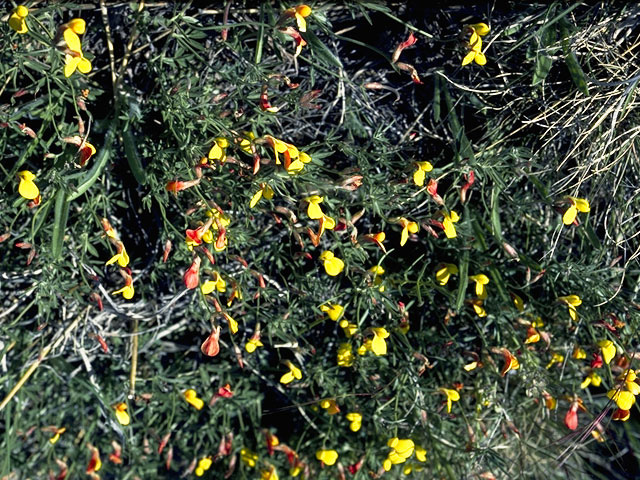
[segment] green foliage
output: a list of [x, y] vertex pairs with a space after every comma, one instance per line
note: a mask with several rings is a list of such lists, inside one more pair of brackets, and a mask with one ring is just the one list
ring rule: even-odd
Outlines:
[[[587, 5], [565, 2], [503, 10], [491, 6], [433, 8], [416, 1], [394, 6], [372, 2], [311, 4], [305, 32], [299, 21], [308, 11], [280, 3], [229, 2], [219, 9], [178, 2], [127, 4], [106, 1], [95, 7], [66, 2], [27, 4], [29, 15], [10, 20], [29, 29], [19, 34], [5, 22], [0, 29], [0, 269], [0, 380], [4, 391], [1, 475], [9, 478], [117, 478], [277, 478], [402, 478], [620, 478], [637, 468], [637, 408], [627, 422], [611, 421], [622, 401], [606, 396], [635, 389], [628, 369], [638, 368], [637, 164], [637, 5]], [[460, 65], [481, 30], [480, 21], [492, 27], [480, 42], [488, 63]], [[65, 66], [83, 57], [92, 62], [91, 72], [64, 75]], [[69, 29], [81, 37], [82, 52], [68, 42]], [[103, 466], [97, 471], [90, 458], [98, 453]], [[71, 20], [85, 19], [85, 33]]]

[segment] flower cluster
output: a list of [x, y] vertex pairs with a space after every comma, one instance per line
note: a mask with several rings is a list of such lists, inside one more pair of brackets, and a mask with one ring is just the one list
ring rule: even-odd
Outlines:
[[607, 396], [616, 404], [618, 408], [613, 415], [613, 419], [624, 421], [628, 420], [630, 416], [630, 409], [636, 401], [636, 397], [640, 392], [640, 386], [637, 381], [638, 370], [625, 369], [617, 378], [617, 386], [607, 392]]
[[[383, 463], [383, 469], [386, 471], [390, 471], [393, 465], [405, 463], [415, 452], [415, 458], [420, 462], [426, 462], [426, 450], [420, 446], [416, 446], [412, 439], [401, 439], [394, 437], [387, 442], [387, 446], [391, 448], [391, 449]], [[407, 472], [411, 473], [411, 468], [409, 468]], [[406, 471], [402, 473], [407, 473]]]
[[304, 4], [302, 4], [285, 10], [277, 22], [277, 26], [281, 27], [289, 18], [295, 18], [298, 29], [293, 27], [279, 28], [279, 31], [292, 37], [296, 44], [296, 51], [294, 57], [296, 57], [300, 54], [302, 49], [307, 43], [301, 35], [300, 32], [307, 32], [306, 18], [310, 16], [312, 12], [311, 8]]
[[[311, 157], [307, 154], [305, 152], [299, 151], [297, 147], [269, 135], [264, 136], [264, 140], [273, 148], [276, 165], [283, 165], [285, 169], [289, 174], [293, 174], [301, 172], [306, 164], [311, 163]], [[280, 155], [282, 154], [282, 160], [281, 162]]]
[[110, 242], [115, 246], [117, 253], [110, 259], [106, 263], [107, 266], [117, 262], [120, 268], [120, 274], [123, 276], [125, 283], [124, 287], [112, 293], [115, 295], [120, 293], [125, 299], [130, 300], [134, 295], [133, 279], [131, 274], [131, 270], [127, 268], [130, 260], [124, 245], [111, 225], [107, 218], [103, 218], [101, 222], [105, 234]]

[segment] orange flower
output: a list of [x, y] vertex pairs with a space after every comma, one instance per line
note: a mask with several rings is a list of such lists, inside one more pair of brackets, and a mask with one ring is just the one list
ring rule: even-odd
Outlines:
[[120, 402], [113, 406], [115, 410], [115, 414], [118, 421], [121, 425], [126, 426], [130, 424], [130, 416], [127, 411], [127, 404], [123, 402]]
[[573, 401], [570, 406], [570, 408], [567, 412], [565, 416], [564, 421], [565, 425], [571, 430], [576, 430], [578, 426], [578, 418], [577, 413], [579, 406], [579, 401]]
[[88, 447], [91, 451], [91, 457], [88, 465], [86, 471], [87, 474], [92, 474], [99, 471], [102, 465], [102, 463], [100, 459], [99, 450], [95, 447], [89, 444]]
[[201, 262], [200, 257], [196, 256], [193, 261], [192, 265], [190, 267], [185, 273], [183, 279], [185, 285], [187, 289], [194, 289], [198, 287], [199, 283], [199, 270]]
[[302, 4], [288, 9], [281, 15], [285, 18], [290, 18], [295, 17], [299, 31], [306, 32], [306, 22], [305, 18], [309, 16], [312, 12], [312, 8], [304, 4]]
[[79, 156], [80, 166], [84, 166], [89, 159], [97, 152], [95, 148], [90, 142], [85, 142], [83, 146], [80, 147], [79, 152]]
[[195, 180], [185, 181], [179, 181], [175, 180], [173, 181], [169, 181], [165, 187], [167, 191], [175, 193], [186, 189], [196, 185], [200, 183], [200, 178]]
[[217, 356], [220, 350], [219, 344], [219, 340], [221, 328], [219, 326], [213, 328], [211, 334], [207, 338], [201, 345], [201, 350], [203, 354], [212, 357]]
[[519, 369], [520, 365], [516, 357], [507, 349], [503, 347], [502, 354], [504, 358], [505, 363], [501, 372], [501, 374], [503, 377], [510, 371]]

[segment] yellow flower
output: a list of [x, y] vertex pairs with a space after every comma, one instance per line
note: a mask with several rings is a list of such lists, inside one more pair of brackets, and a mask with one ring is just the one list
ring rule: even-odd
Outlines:
[[274, 466], [270, 466], [269, 469], [261, 471], [261, 480], [279, 480], [279, 477], [276, 470]]
[[577, 346], [573, 349], [572, 358], [577, 359], [585, 359], [587, 355], [585, 350]]
[[610, 340], [603, 340], [598, 342], [598, 345], [601, 349], [603, 356], [604, 362], [608, 365], [615, 356], [616, 354], [616, 347], [614, 343]]
[[403, 217], [398, 221], [403, 228], [401, 234], [400, 245], [403, 246], [405, 245], [408, 239], [410, 233], [416, 233], [419, 231], [419, 227], [417, 223], [409, 220]]
[[524, 310], [524, 302], [522, 298], [516, 294], [512, 292], [512, 296], [514, 304], [517, 310], [521, 312]]
[[105, 265], [110, 265], [117, 262], [121, 267], [126, 267], [129, 263], [130, 259], [122, 242], [118, 242], [118, 253], [105, 263]]
[[345, 335], [349, 338], [355, 334], [357, 330], [357, 325], [349, 322], [345, 319], [342, 319], [339, 324], [341, 328], [343, 328]]
[[125, 402], [121, 402], [114, 405], [116, 418], [121, 425], [126, 426], [130, 424], [130, 417], [127, 411], [127, 406]]
[[304, 164], [306, 164], [310, 163], [312, 159], [310, 155], [304, 152], [300, 151], [299, 153], [299, 157], [300, 161]]
[[260, 188], [252, 197], [250, 203], [250, 208], [254, 208], [258, 201], [263, 197], [268, 200], [272, 199], [274, 195], [273, 189], [268, 185], [264, 183], [260, 183]]
[[326, 273], [331, 276], [336, 276], [342, 272], [344, 268], [344, 262], [333, 254], [331, 251], [324, 251], [319, 258], [323, 262]]
[[28, 28], [25, 19], [29, 14], [27, 7], [20, 5], [13, 9], [13, 12], [10, 17], [8, 22], [10, 27], [19, 34], [23, 34], [28, 32]]
[[251, 337], [245, 344], [245, 350], [249, 353], [253, 353], [257, 348], [258, 347], [262, 347], [263, 345], [259, 338], [255, 338]]
[[367, 352], [372, 350], [371, 343], [372, 345], [372, 341], [371, 339], [367, 339], [357, 350], [358, 355], [363, 356], [367, 353]]
[[122, 294], [123, 298], [127, 299], [128, 300], [132, 299], [135, 293], [135, 292], [134, 288], [132, 284], [126, 284], [125, 286], [118, 290], [113, 292], [112, 295]]
[[295, 145], [289, 144], [270, 135], [266, 135], [265, 138], [269, 144], [273, 147], [274, 151], [275, 161], [277, 165], [281, 165], [279, 154], [282, 153], [284, 158], [284, 166], [289, 174], [296, 173], [303, 169], [304, 161], [310, 158], [306, 153], [302, 161], [300, 158], [301, 154]]
[[192, 389], [189, 389], [184, 392], [184, 397], [187, 402], [198, 410], [201, 410], [204, 406], [204, 402], [201, 398], [197, 397], [196, 391]]
[[300, 369], [287, 360], [285, 363], [289, 368], [289, 372], [285, 373], [280, 379], [280, 383], [285, 384], [285, 385], [291, 383], [295, 379], [301, 380], [302, 376], [302, 373]]
[[334, 415], [340, 412], [340, 411], [339, 407], [334, 399], [325, 399], [320, 402], [320, 404], [321, 408], [325, 409], [329, 415]]
[[487, 316], [486, 310], [483, 306], [483, 301], [480, 299], [475, 299], [471, 301], [472, 306], [475, 312], [478, 316], [482, 318]]
[[552, 410], [556, 408], [557, 404], [557, 400], [552, 396], [546, 392], [542, 392], [543, 396], [545, 400], [545, 405], [547, 409]]
[[195, 475], [201, 477], [199, 476], [203, 476], [205, 471], [206, 471], [211, 467], [212, 463], [212, 458], [210, 457], [205, 457], [201, 459], [200, 459], [195, 470]]
[[581, 305], [582, 301], [579, 296], [575, 295], [570, 295], [566, 296], [560, 296], [557, 300], [566, 304], [567, 304], [570, 316], [572, 320], [576, 321], [578, 318], [576, 307]]
[[440, 264], [436, 273], [436, 279], [439, 285], [443, 286], [447, 284], [451, 275], [458, 275], [458, 267], [453, 264], [444, 263], [446, 264]]
[[207, 295], [211, 293], [215, 290], [223, 294], [226, 290], [227, 284], [225, 280], [221, 276], [218, 272], [212, 272], [212, 278], [205, 281], [201, 286], [201, 290], [204, 295]]
[[528, 344], [535, 343], [539, 342], [541, 338], [540, 334], [535, 328], [531, 327], [527, 330], [527, 337], [525, 341], [524, 340], [524, 344]]
[[33, 173], [27, 170], [18, 172], [17, 174], [20, 179], [18, 190], [19, 194], [24, 198], [31, 200], [36, 199], [39, 195], [39, 189], [33, 181], [36, 177]]
[[250, 131], [246, 131], [242, 132], [243, 136], [236, 139], [236, 141], [241, 150], [248, 154], [252, 154], [251, 146], [252, 142], [255, 138], [255, 134]]
[[61, 434], [62, 434], [66, 431], [66, 427], [64, 427], [56, 429], [54, 434], [49, 440], [49, 441], [52, 445], [56, 443], [60, 438]]
[[475, 31], [474, 32], [474, 33], [480, 36], [486, 36], [490, 31], [490, 27], [486, 24], [482, 22], [480, 23], [474, 24], [467, 26]]
[[81, 43], [79, 38], [72, 28], [66, 28], [63, 33], [63, 36], [68, 48], [72, 53], [65, 53], [65, 60], [64, 75], [68, 78], [77, 70], [85, 74], [91, 71], [92, 67], [91, 62], [85, 58], [82, 52]]
[[86, 23], [83, 19], [79, 18], [75, 18], [71, 20], [66, 24], [66, 27], [70, 29], [75, 33], [79, 35], [81, 35], [85, 33], [86, 29]]
[[333, 218], [326, 215], [322, 215], [324, 216], [319, 219], [319, 224], [318, 239], [322, 236], [326, 229], [332, 230], [335, 228], [336, 224], [335, 220]]
[[503, 367], [501, 371], [501, 375], [504, 376], [510, 371], [519, 369], [520, 367], [519, 361], [517, 359], [508, 349], [504, 348], [501, 350], [502, 356], [503, 354], [504, 363]]
[[220, 163], [224, 163], [226, 159], [226, 148], [230, 145], [227, 139], [223, 137], [217, 137], [214, 141], [214, 143], [208, 154], [208, 159], [220, 161]]
[[633, 393], [627, 390], [617, 390], [613, 389], [607, 393], [607, 397], [615, 402], [619, 409], [624, 410], [630, 410], [630, 409], [636, 401], [635, 396]]
[[486, 65], [486, 58], [484, 54], [481, 50], [482, 46], [482, 41], [480, 36], [485, 36], [490, 30], [489, 26], [483, 23], [466, 26], [472, 31], [471, 36], [467, 47], [470, 51], [464, 58], [462, 62], [462, 66], [466, 65], [474, 61], [479, 65]]
[[424, 185], [425, 177], [426, 172], [430, 172], [434, 167], [427, 161], [414, 162], [417, 168], [413, 175], [413, 180], [416, 185], [421, 187]]
[[452, 408], [452, 403], [455, 402], [459, 401], [460, 397], [458, 391], [450, 389], [444, 388], [440, 388], [439, 391], [447, 396], [447, 413], [450, 413]]
[[547, 365], [546, 364], [546, 369], [548, 369], [552, 367], [555, 363], [560, 363], [564, 361], [564, 357], [562, 354], [555, 352], [557, 353], [553, 353], [551, 359]]
[[353, 366], [354, 358], [351, 345], [348, 343], [341, 343], [338, 348], [337, 355], [337, 362], [338, 366], [344, 367], [348, 367]]
[[578, 211], [585, 213], [589, 213], [590, 209], [589, 201], [585, 199], [567, 196], [566, 198], [569, 202], [570, 206], [563, 215], [563, 223], [566, 225], [571, 225], [575, 220], [577, 216]]
[[316, 451], [316, 458], [320, 461], [329, 466], [334, 465], [338, 458], [338, 454], [336, 450], [327, 450], [321, 449]]
[[371, 329], [374, 335], [371, 341], [371, 349], [376, 356], [386, 355], [387, 351], [387, 345], [385, 339], [389, 337], [389, 332], [385, 328], [381, 327], [375, 327]]
[[330, 304], [332, 303], [320, 306], [320, 310], [326, 313], [331, 320], [336, 321], [342, 317], [344, 309], [345, 308], [338, 304]]
[[382, 284], [383, 280], [382, 276], [385, 272], [384, 268], [378, 265], [372, 267], [368, 270], [373, 276], [373, 285], [378, 287], [379, 291], [383, 293], [386, 287]]
[[450, 214], [444, 211], [443, 210], [442, 214], [444, 218], [442, 223], [443, 225], [444, 232], [447, 238], [451, 239], [457, 237], [457, 233], [455, 229], [454, 223], [458, 222], [460, 219], [459, 215], [455, 211], [451, 210]]
[[581, 384], [580, 387], [582, 390], [590, 385], [592, 385], [595, 387], [599, 387], [601, 384], [602, 380], [600, 376], [594, 371], [591, 371]]
[[323, 218], [324, 214], [319, 204], [323, 202], [324, 198], [321, 196], [316, 195], [312, 195], [303, 199], [308, 203], [307, 214], [310, 219], [318, 219]]
[[214, 230], [219, 230], [219, 224], [223, 229], [229, 226], [231, 221], [229, 216], [223, 213], [217, 209], [209, 209], [206, 214], [207, 216], [213, 218], [214, 221], [210, 227]]
[[350, 430], [354, 432], [358, 432], [361, 428], [362, 420], [362, 414], [361, 414], [357, 412], [349, 412], [351, 413], [347, 413], [346, 417], [347, 419], [350, 423]]
[[224, 316], [228, 323], [229, 329], [232, 334], [236, 334], [238, 331], [238, 323], [235, 319], [225, 312], [222, 313], [223, 317]]
[[248, 466], [252, 468], [256, 466], [258, 459], [258, 454], [248, 449], [243, 447], [240, 452], [241, 460], [244, 463]]
[[299, 31], [302, 32], [306, 32], [306, 22], [305, 18], [309, 16], [312, 12], [312, 8], [304, 4], [303, 4], [287, 9], [283, 14], [283, 18], [290, 17], [295, 17]]
[[485, 286], [489, 283], [489, 279], [486, 275], [482, 274], [477, 275], [469, 276], [469, 280], [475, 282], [475, 291], [476, 295], [479, 299], [483, 300], [487, 298], [487, 292]]
[[420, 446], [416, 446], [415, 449], [415, 455], [417, 460], [421, 462], [426, 462], [426, 449]]
[[383, 463], [383, 469], [388, 472], [394, 464], [400, 464], [405, 462], [413, 453], [416, 447], [412, 439], [401, 439], [394, 437], [387, 442], [387, 444], [391, 449]]

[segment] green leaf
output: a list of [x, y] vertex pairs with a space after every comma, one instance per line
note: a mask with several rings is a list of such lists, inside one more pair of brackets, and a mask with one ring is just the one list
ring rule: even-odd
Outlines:
[[[557, 40], [557, 30], [553, 28], [545, 23], [538, 31], [539, 40], [537, 41], [536, 56], [536, 60], [533, 77], [532, 84], [534, 86], [544, 81], [548, 74], [552, 66], [553, 60], [548, 54], [549, 48], [555, 44]], [[551, 6], [547, 15], [550, 16], [553, 12], [555, 6]]]
[[313, 32], [308, 30], [307, 32], [301, 34], [311, 49], [313, 55], [322, 62], [330, 66], [336, 67], [343, 70], [343, 65], [339, 59], [334, 54]]
[[585, 75], [578, 61], [576, 54], [571, 50], [569, 42], [569, 33], [566, 20], [562, 19], [560, 22], [562, 35], [562, 46], [565, 56], [565, 60], [572, 80], [576, 86], [585, 96], [589, 96], [589, 92]]

